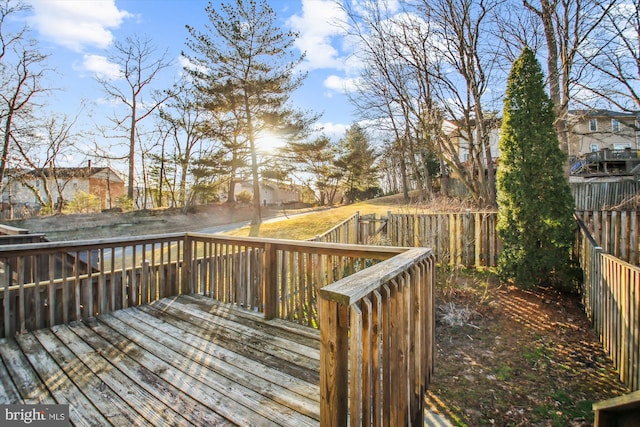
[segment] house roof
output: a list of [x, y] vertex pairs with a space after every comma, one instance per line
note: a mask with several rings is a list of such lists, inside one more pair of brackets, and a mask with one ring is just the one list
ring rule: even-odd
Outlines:
[[616, 118], [635, 118], [640, 115], [640, 111], [636, 112], [625, 112], [602, 109], [578, 109], [574, 110], [569, 110], [569, 115], [580, 118], [580, 117], [599, 118], [597, 117]]
[[[123, 182], [119, 175], [112, 169], [108, 167], [64, 167], [55, 169], [55, 175], [59, 178], [67, 179], [72, 178], [87, 178], [94, 177], [97, 175], [103, 175], [99, 178], [107, 178], [112, 181]], [[7, 175], [16, 177], [19, 176], [37, 176], [54, 177], [53, 170], [46, 168], [41, 168], [24, 171], [13, 169], [7, 171]]]

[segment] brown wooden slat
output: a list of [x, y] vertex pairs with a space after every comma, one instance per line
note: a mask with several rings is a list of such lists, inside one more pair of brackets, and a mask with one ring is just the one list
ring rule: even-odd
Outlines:
[[[49, 330], [37, 330], [33, 335], [64, 372], [75, 384], [78, 388], [111, 424], [117, 426], [134, 425], [138, 426], [149, 424], [143, 417], [138, 414], [126, 402], [90, 371], [88, 367], [78, 358]], [[77, 402], [70, 402], [70, 406], [75, 406]]]
[[[213, 390], [235, 403], [231, 408], [235, 415], [240, 412], [237, 405], [241, 405], [277, 423], [290, 423], [294, 425], [314, 425], [315, 422], [296, 411], [302, 409], [313, 412], [314, 403], [310, 401], [303, 407], [299, 407], [292, 410], [286, 403], [287, 399], [294, 399], [303, 400], [301, 396], [295, 396], [291, 393], [287, 393], [285, 397], [275, 396], [278, 391], [283, 392], [283, 388], [261, 381], [248, 371], [235, 376], [232, 368], [225, 368], [222, 364], [211, 361], [207, 363], [208, 358], [201, 356], [203, 349], [190, 349], [180, 340], [172, 339], [164, 332], [149, 326], [145, 328], [135, 319], [129, 318], [130, 322], [122, 321], [114, 316], [105, 316], [99, 320], [119, 333], [126, 336], [146, 350], [182, 372], [198, 380], [205, 379], [206, 390]], [[255, 390], [245, 381], [251, 381], [262, 386], [262, 393]], [[203, 375], [203, 368], [207, 368], [206, 375]], [[213, 368], [220, 368], [221, 372]], [[279, 397], [276, 401], [273, 397]]]
[[[286, 374], [279, 370], [267, 367], [258, 362], [239, 354], [229, 351], [213, 342], [175, 325], [158, 319], [140, 310], [136, 309], [112, 313], [114, 317], [134, 328], [148, 332], [155, 331], [159, 342], [175, 350], [184, 352], [188, 351], [193, 352], [193, 347], [204, 353], [201, 363], [213, 369], [217, 369], [244, 386], [253, 388], [269, 394], [281, 393], [290, 401], [303, 397], [303, 401], [319, 402], [319, 390], [316, 384], [311, 384], [307, 382]], [[305, 403], [299, 407], [313, 414], [315, 408], [309, 408]]]
[[1, 358], [0, 359], [0, 404], [8, 404], [17, 403], [22, 404], [24, 402], [10, 376], [9, 372]]
[[[172, 307], [165, 307], [158, 304], [140, 307], [142, 311], [149, 313], [158, 318], [166, 321], [185, 329], [192, 328], [199, 337], [214, 341], [223, 347], [231, 350], [255, 361], [259, 361], [267, 366], [283, 370], [283, 372], [311, 383], [316, 383], [319, 379], [318, 364], [309, 360], [302, 356], [293, 353], [289, 354], [284, 350], [273, 346], [264, 340], [257, 334], [244, 336], [229, 328], [234, 324], [228, 322], [208, 323], [199, 317], [184, 313]], [[193, 326], [200, 321], [200, 327]]]
[[319, 349], [293, 343], [276, 335], [267, 335], [265, 331], [258, 333], [250, 327], [230, 321], [219, 316], [215, 316], [198, 309], [191, 304], [186, 304], [181, 299], [165, 299], [147, 307], [157, 307], [168, 313], [181, 316], [192, 323], [204, 322], [206, 324], [218, 327], [215, 331], [219, 334], [235, 340], [241, 340], [244, 344], [258, 349], [262, 352], [276, 356], [309, 369], [317, 369], [317, 364], [313, 363], [310, 359], [319, 360]]
[[36, 404], [40, 403], [47, 404], [55, 404], [56, 402], [28, 361], [17, 344], [13, 339], [2, 339], [0, 342], [0, 355], [24, 403], [29, 404]]
[[182, 416], [163, 404], [164, 396], [169, 393], [166, 389], [152, 390], [154, 394], [150, 393], [148, 388], [141, 387], [115, 366], [124, 355], [117, 358], [106, 359], [104, 351], [97, 352], [75, 334], [73, 329], [66, 325], [62, 325], [52, 328], [52, 331], [60, 341], [64, 343], [71, 352], [89, 368], [92, 374], [96, 376], [121, 397], [151, 425], [160, 425], [167, 422], [178, 426], [191, 425]]
[[[83, 323], [73, 324], [73, 331], [89, 345], [101, 353], [129, 378], [133, 380], [136, 384], [154, 395], [165, 408], [163, 412], [176, 412], [175, 421], [169, 420], [165, 423], [173, 423], [201, 425], [207, 425], [212, 422], [211, 418], [213, 414], [201, 411], [198, 402], [180, 389], [181, 378], [176, 377], [177, 385], [167, 381], [159, 375], [160, 371], [156, 372], [140, 363], [140, 358], [146, 354], [135, 347], [129, 348], [126, 352], [121, 350]], [[188, 422], [181, 420], [181, 416], [185, 418]], [[213, 419], [219, 420], [220, 416]]]
[[32, 365], [37, 371], [40, 377], [59, 405], [63, 403], [69, 404], [69, 417], [73, 424], [77, 426], [94, 426], [99, 427], [108, 425], [108, 422], [95, 407], [92, 402], [87, 399], [71, 380], [59, 367], [55, 361], [46, 351], [35, 338], [32, 334], [25, 334], [17, 337], [18, 344]]

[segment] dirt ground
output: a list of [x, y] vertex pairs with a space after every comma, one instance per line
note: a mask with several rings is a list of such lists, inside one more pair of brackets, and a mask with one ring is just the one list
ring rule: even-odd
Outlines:
[[440, 288], [438, 294], [437, 348], [435, 374], [426, 398], [432, 410], [445, 416], [456, 426], [593, 426], [592, 403], [630, 392], [619, 380], [611, 362], [604, 352], [584, 313], [579, 296], [560, 293], [552, 290], [525, 291], [499, 284], [495, 278], [464, 278], [456, 277]]

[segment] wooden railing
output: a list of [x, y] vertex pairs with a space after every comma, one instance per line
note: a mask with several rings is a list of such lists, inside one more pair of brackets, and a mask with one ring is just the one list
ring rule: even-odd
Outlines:
[[153, 301], [169, 296], [195, 292], [204, 294], [223, 302], [237, 304], [248, 309], [264, 313], [267, 318], [278, 317], [314, 327], [318, 326], [317, 289], [402, 252], [402, 248], [347, 245], [268, 239], [258, 239], [189, 233], [179, 233], [136, 238], [28, 244], [0, 247], [0, 293], [1, 303], [0, 329], [2, 336], [51, 326]]
[[320, 243], [316, 242], [270, 239], [259, 239], [190, 233], [187, 237], [188, 244], [185, 250], [195, 255], [189, 257], [193, 260], [186, 280], [195, 287], [190, 291], [201, 293], [220, 301], [237, 304], [258, 312], [263, 312], [266, 318], [280, 318], [318, 328], [317, 289], [406, 251], [402, 248]]
[[433, 369], [435, 317], [434, 297], [435, 261], [432, 250], [417, 247], [391, 259], [320, 289], [321, 369], [320, 373], [321, 403], [321, 422], [323, 426], [354, 425], [414, 425], [419, 422], [423, 397]]
[[632, 265], [609, 254], [597, 243], [582, 220], [576, 217], [580, 228], [576, 248], [584, 274], [584, 282], [582, 286], [583, 302], [587, 314], [606, 351], [619, 371], [619, 377], [632, 391], [640, 389], [640, 268]]
[[595, 211], [581, 211], [577, 212], [578, 217], [583, 221], [590, 231], [594, 238], [603, 249], [607, 253], [635, 265], [640, 265], [640, 211], [607, 211], [597, 210]]
[[180, 233], [136, 238], [26, 244], [0, 247], [0, 332], [3, 337], [97, 315], [179, 294], [202, 293], [220, 301], [239, 305], [270, 318], [278, 317], [321, 329], [321, 425], [345, 425], [348, 417], [353, 425], [406, 425], [420, 416], [423, 396], [433, 369], [434, 347], [434, 301], [435, 261], [432, 250], [249, 238], [191, 233]]
[[183, 233], [123, 239], [107, 239], [91, 241], [53, 242], [0, 246], [0, 296], [1, 300], [0, 333], [4, 338], [18, 333], [47, 327], [153, 301], [168, 296], [184, 293], [182, 263], [185, 237]]

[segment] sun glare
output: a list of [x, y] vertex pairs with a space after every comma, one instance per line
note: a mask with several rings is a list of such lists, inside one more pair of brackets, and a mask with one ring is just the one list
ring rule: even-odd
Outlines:
[[281, 138], [269, 132], [264, 132], [260, 135], [259, 135], [256, 141], [256, 147], [259, 152], [266, 154], [273, 154], [276, 150], [284, 145], [284, 140]]

